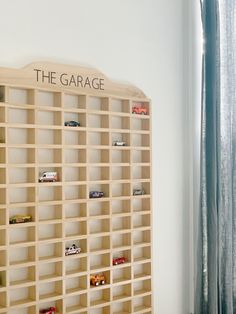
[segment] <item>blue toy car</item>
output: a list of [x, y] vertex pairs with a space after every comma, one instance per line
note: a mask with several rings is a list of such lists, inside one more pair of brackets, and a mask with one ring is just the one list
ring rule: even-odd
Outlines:
[[76, 127], [80, 126], [80, 123], [76, 121], [72, 121], [74, 120], [70, 121], [67, 121], [63, 124], [66, 126]]
[[104, 192], [100, 191], [91, 191], [89, 194], [89, 198], [100, 198], [104, 196]]

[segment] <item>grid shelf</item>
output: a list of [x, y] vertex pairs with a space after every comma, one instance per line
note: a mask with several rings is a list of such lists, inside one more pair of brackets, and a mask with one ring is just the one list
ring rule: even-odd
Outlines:
[[[37, 314], [43, 309], [55, 307], [57, 314], [101, 314], [152, 313], [152, 267], [151, 224], [152, 220], [151, 177], [151, 104], [142, 91], [132, 86], [114, 83], [97, 70], [38, 62], [20, 70], [12, 69], [0, 69], [0, 246], [0, 313], [17, 314]], [[105, 283], [97, 286], [90, 283], [90, 276], [105, 276]], [[55, 182], [45, 179], [38, 179], [45, 172], [58, 174]], [[136, 189], [145, 191], [140, 195], [134, 195]], [[98, 199], [93, 192], [104, 192]], [[15, 215], [19, 221], [11, 222]], [[81, 250], [73, 251], [76, 246]], [[65, 254], [71, 249], [71, 254]]]

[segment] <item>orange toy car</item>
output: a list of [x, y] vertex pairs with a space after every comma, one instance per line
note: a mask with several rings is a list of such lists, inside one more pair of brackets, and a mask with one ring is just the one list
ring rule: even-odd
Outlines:
[[136, 106], [133, 106], [132, 109], [132, 113], [134, 114], [138, 114], [147, 115], [148, 113], [147, 108], [140, 107]]
[[94, 286], [103, 285], [106, 283], [105, 276], [100, 274], [96, 275], [91, 275], [90, 278], [90, 284]]

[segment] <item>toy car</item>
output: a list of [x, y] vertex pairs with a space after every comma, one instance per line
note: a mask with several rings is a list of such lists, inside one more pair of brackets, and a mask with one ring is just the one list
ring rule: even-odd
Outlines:
[[105, 276], [100, 274], [96, 275], [91, 275], [90, 278], [90, 284], [96, 286], [100, 285], [104, 285], [106, 283]]
[[113, 258], [113, 262], [112, 260], [113, 265], [116, 265], [121, 264], [126, 262], [128, 260], [124, 257], [116, 257], [118, 258]]
[[100, 198], [104, 196], [104, 192], [100, 191], [90, 191], [89, 196], [89, 198]]
[[65, 252], [65, 254], [66, 256], [80, 253], [81, 252], [81, 248], [76, 246], [75, 244], [71, 244], [73, 245], [69, 247], [66, 247]]
[[58, 179], [57, 172], [44, 172], [40, 174], [39, 177], [39, 182], [54, 182], [58, 181]]
[[138, 114], [147, 115], [148, 113], [147, 108], [140, 107], [136, 106], [133, 106], [132, 109], [132, 113], [134, 114]]
[[122, 141], [115, 140], [117, 141], [113, 141], [113, 146], [126, 146], [126, 142]]
[[47, 314], [56, 314], [56, 308], [54, 307], [48, 307], [50, 308], [40, 310], [39, 313], [42, 314], [42, 313]]
[[30, 215], [15, 215], [11, 217], [10, 216], [9, 223], [12, 224], [23, 223], [27, 222], [31, 222], [32, 220], [32, 216]]
[[142, 189], [134, 189], [133, 192], [134, 197], [136, 195], [144, 195], [145, 193], [146, 192]]
[[76, 127], [80, 126], [80, 123], [76, 121], [70, 120], [72, 121], [68, 121], [64, 122], [64, 125], [67, 126]]

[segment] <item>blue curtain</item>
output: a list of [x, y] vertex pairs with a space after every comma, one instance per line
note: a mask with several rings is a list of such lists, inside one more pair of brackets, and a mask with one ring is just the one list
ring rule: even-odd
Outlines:
[[201, 139], [201, 175], [200, 206], [198, 226], [198, 257], [196, 279], [195, 310], [196, 314], [236, 314], [236, 308], [236, 15], [236, 0], [201, 0], [204, 44], [203, 63], [202, 108]]

